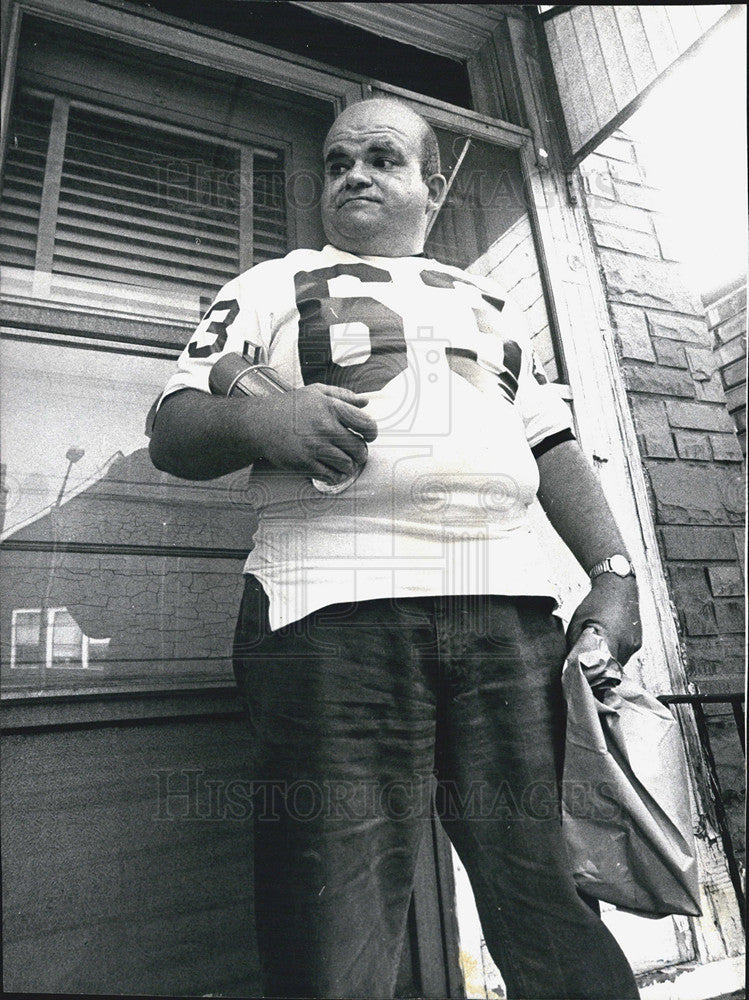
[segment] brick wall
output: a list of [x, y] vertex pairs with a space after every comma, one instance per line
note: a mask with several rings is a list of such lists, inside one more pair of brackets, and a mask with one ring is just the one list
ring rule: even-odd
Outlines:
[[736, 426], [742, 452], [746, 457], [746, 400], [747, 319], [746, 284], [741, 278], [702, 297], [707, 311], [707, 319], [730, 414]]
[[[702, 299], [684, 283], [676, 244], [667, 218], [659, 211], [660, 193], [649, 184], [634, 141], [620, 130], [581, 164], [586, 204], [638, 440], [662, 557], [678, 619], [689, 679], [703, 694], [743, 690], [744, 638], [744, 488], [742, 452], [726, 399], [725, 370], [732, 378], [733, 348], [723, 355], [713, 350], [715, 336], [732, 345], [737, 325], [726, 306], [718, 307], [715, 334], [709, 330]], [[710, 727], [736, 846], [743, 844], [743, 761], [730, 708], [721, 706], [712, 710]]]
[[704, 692], [740, 689], [743, 683], [743, 508], [742, 452], [726, 402], [726, 396], [701, 298], [684, 283], [668, 218], [659, 212], [660, 193], [647, 184], [647, 173], [638, 161], [636, 143], [619, 131], [584, 161], [582, 168], [587, 208], [599, 256], [608, 303], [651, 496], [656, 527], [686, 651], [689, 677]]

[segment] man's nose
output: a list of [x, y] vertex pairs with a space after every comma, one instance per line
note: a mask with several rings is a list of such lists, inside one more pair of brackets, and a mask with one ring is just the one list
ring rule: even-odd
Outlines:
[[368, 186], [371, 182], [371, 178], [369, 170], [366, 164], [362, 160], [357, 160], [351, 166], [346, 174], [346, 187], [357, 187]]

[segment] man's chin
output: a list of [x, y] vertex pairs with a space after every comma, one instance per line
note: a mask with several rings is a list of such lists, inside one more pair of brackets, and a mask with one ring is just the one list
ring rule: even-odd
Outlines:
[[326, 227], [326, 237], [329, 244], [343, 251], [356, 255], [390, 257], [407, 256], [420, 252], [420, 249], [406, 248], [398, 237], [379, 224], [374, 223], [367, 225]]

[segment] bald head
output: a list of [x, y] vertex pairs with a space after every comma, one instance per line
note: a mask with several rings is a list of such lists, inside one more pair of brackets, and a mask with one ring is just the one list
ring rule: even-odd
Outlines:
[[438, 141], [432, 126], [419, 114], [398, 98], [380, 97], [372, 97], [351, 104], [337, 117], [326, 138], [325, 145], [327, 147], [329, 140], [339, 123], [345, 125], [348, 119], [356, 119], [362, 110], [381, 110], [385, 116], [401, 122], [412, 129], [419, 138], [421, 170], [424, 178], [440, 172], [441, 167]]
[[435, 134], [423, 118], [400, 101], [377, 98], [352, 104], [337, 117], [326, 138], [324, 146], [325, 178], [321, 208], [323, 225], [329, 242], [340, 249], [366, 256], [407, 256], [422, 251], [430, 219], [439, 208], [445, 189], [445, 179], [435, 170], [440, 164]]

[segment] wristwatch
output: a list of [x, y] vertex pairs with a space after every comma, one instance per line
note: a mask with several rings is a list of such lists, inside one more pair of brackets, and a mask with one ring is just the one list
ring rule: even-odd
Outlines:
[[589, 574], [591, 581], [603, 573], [613, 573], [623, 578], [630, 576], [635, 577], [635, 572], [634, 568], [628, 557], [618, 553], [597, 563], [590, 569]]

